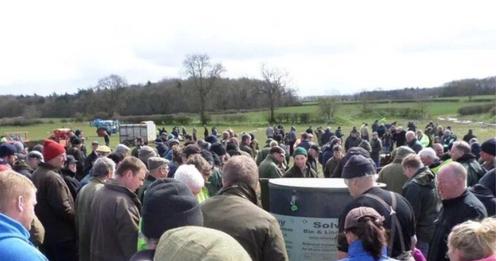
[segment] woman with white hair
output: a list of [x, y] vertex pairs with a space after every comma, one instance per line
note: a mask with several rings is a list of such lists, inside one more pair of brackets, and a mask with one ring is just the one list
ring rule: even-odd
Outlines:
[[176, 171], [174, 175], [174, 179], [178, 180], [187, 185], [195, 197], [196, 197], [199, 192], [200, 194], [200, 192], [204, 186], [204, 179], [202, 175], [199, 170], [194, 166], [196, 165], [188, 164], [184, 164], [180, 166], [179, 166]]

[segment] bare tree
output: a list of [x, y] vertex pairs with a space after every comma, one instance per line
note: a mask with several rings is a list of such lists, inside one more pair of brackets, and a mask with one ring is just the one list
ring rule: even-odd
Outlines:
[[109, 117], [120, 110], [120, 106], [124, 106], [120, 102], [120, 96], [124, 88], [128, 87], [128, 84], [125, 78], [116, 74], [112, 74], [103, 78], [99, 79], [94, 89], [100, 93], [99, 98], [95, 97], [92, 102], [95, 104], [91, 106], [96, 110], [108, 115]]
[[200, 120], [202, 124], [207, 124], [207, 119], [206, 115], [207, 99], [209, 94], [214, 87], [216, 82], [220, 77], [223, 71], [224, 71], [224, 67], [220, 64], [212, 64], [208, 55], [204, 54], [195, 54], [193, 55], [188, 55], [185, 59], [183, 63], [185, 70], [185, 72], [188, 77], [193, 83], [198, 95], [200, 103], [199, 111], [200, 115]]
[[274, 110], [279, 104], [281, 98], [285, 94], [288, 80], [288, 74], [284, 71], [277, 68], [270, 68], [263, 64], [261, 70], [262, 76], [264, 80], [262, 84], [259, 89], [267, 96], [268, 100], [268, 104], [270, 111], [270, 122], [273, 123], [275, 122]]
[[126, 80], [126, 79], [118, 75], [112, 74], [108, 76], [100, 79], [95, 87], [95, 89], [99, 90], [106, 89], [116, 89], [129, 86]]

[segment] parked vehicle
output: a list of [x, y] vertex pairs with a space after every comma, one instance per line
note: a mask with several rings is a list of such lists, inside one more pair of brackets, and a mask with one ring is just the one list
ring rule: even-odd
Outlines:
[[119, 132], [120, 134], [120, 143], [130, 145], [134, 144], [134, 140], [139, 137], [143, 139], [145, 143], [150, 143], [155, 141], [156, 137], [156, 124], [152, 121], [144, 121], [138, 124], [120, 124]]
[[92, 121], [90, 121], [90, 125], [97, 128], [98, 130], [101, 129], [105, 129], [108, 133], [109, 134], [113, 134], [118, 132], [119, 126], [120, 125], [118, 120], [108, 120], [96, 119]]

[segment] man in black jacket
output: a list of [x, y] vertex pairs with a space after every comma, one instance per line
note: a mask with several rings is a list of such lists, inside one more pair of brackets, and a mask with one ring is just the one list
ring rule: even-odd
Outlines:
[[339, 228], [337, 244], [337, 259], [344, 258], [347, 253], [347, 239], [343, 232], [344, 224], [347, 213], [353, 209], [362, 206], [370, 207], [374, 209], [385, 218], [384, 225], [385, 229], [391, 229], [392, 244], [388, 243], [389, 252], [388, 255], [399, 260], [412, 260], [411, 251], [415, 243], [415, 221], [413, 211], [410, 204], [407, 200], [397, 193], [386, 191], [376, 186], [376, 171], [373, 161], [369, 158], [358, 154], [351, 156], [345, 165], [342, 172], [342, 177], [347, 185], [350, 193], [355, 199], [345, 207], [339, 218]]
[[453, 226], [469, 220], [482, 219], [488, 215], [484, 206], [471, 192], [466, 189], [467, 173], [464, 167], [460, 163], [452, 162], [441, 168], [437, 176], [437, 187], [439, 195], [442, 201], [443, 206], [439, 214], [435, 229], [430, 246], [428, 261], [439, 261], [448, 260], [446, 240]]
[[434, 229], [434, 220], [436, 219], [438, 211], [438, 199], [434, 181], [434, 175], [429, 168], [424, 165], [419, 156], [412, 154], [404, 158], [402, 162], [404, 173], [409, 179], [403, 186], [403, 190], [402, 194], [410, 203], [414, 212], [416, 223], [417, 247], [427, 256], [430, 241], [431, 241]]
[[478, 162], [473, 154], [471, 154], [471, 149], [469, 144], [463, 141], [458, 141], [453, 143], [453, 147], [451, 149], [450, 153], [452, 160], [461, 163], [466, 170], [467, 176], [467, 186], [471, 187], [471, 186], [475, 185], [484, 174], [485, 172], [484, 170]]

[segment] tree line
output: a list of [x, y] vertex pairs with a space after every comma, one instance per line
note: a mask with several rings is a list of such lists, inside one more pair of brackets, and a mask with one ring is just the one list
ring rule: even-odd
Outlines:
[[287, 75], [281, 74], [276, 78], [276, 71], [263, 66], [262, 72], [263, 79], [242, 78], [234, 79], [221, 77], [224, 70], [222, 64], [212, 64], [208, 55], [188, 55], [183, 63], [186, 77], [165, 79], [158, 82], [149, 82], [142, 84], [128, 84], [125, 78], [117, 75], [111, 75], [99, 80], [95, 86], [85, 89], [80, 89], [74, 94], [58, 94], [54, 93], [48, 96], [30, 95], [12, 95], [0, 96], [0, 118], [21, 116], [29, 118], [47, 117], [72, 117], [88, 119], [96, 117], [102, 117], [109, 118], [124, 115], [142, 115], [188, 113], [200, 113], [201, 122], [207, 122], [206, 112], [212, 112], [230, 110], [243, 111], [269, 107], [274, 113], [274, 108], [281, 106], [298, 105], [299, 100], [294, 90], [284, 83], [283, 78]]
[[430, 88], [410, 87], [394, 90], [382, 90], [364, 91], [351, 96], [342, 96], [341, 100], [358, 100], [362, 101], [367, 99], [370, 100], [386, 100], [388, 99], [415, 100], [442, 97], [452, 97], [467, 96], [470, 100], [473, 96], [482, 95], [495, 95], [496, 89], [496, 76], [479, 79], [468, 79], [456, 80], [448, 82], [439, 87]]

